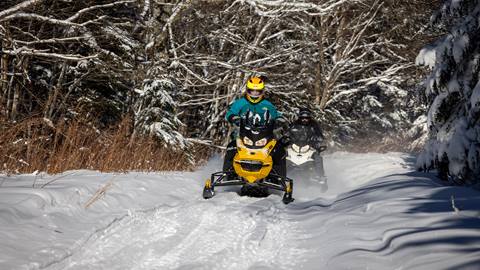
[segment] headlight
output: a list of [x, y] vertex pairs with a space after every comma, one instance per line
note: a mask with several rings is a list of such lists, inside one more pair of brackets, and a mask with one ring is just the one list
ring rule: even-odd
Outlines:
[[267, 139], [265, 138], [262, 139], [255, 142], [255, 146], [261, 147], [266, 145], [267, 141]]
[[292, 147], [295, 152], [300, 152], [300, 147], [298, 145], [294, 144], [292, 144]]
[[304, 146], [300, 149], [301, 154], [302, 153], [306, 153], [310, 148], [310, 146], [308, 145], [306, 145]]
[[243, 143], [248, 146], [252, 146], [253, 145], [253, 141], [248, 138], [249, 137], [244, 137], [243, 139]]

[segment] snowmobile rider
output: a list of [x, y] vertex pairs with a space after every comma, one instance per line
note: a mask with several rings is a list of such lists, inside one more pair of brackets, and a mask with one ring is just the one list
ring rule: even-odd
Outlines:
[[325, 173], [323, 163], [323, 159], [319, 152], [323, 151], [326, 148], [324, 135], [323, 134], [319, 123], [313, 119], [313, 115], [311, 110], [307, 108], [301, 108], [298, 113], [296, 121], [292, 124], [288, 130], [288, 134], [287, 136], [291, 137], [293, 132], [300, 132], [304, 133], [309, 140], [309, 145], [317, 150], [313, 157], [315, 161], [315, 168], [319, 177], [322, 179], [325, 179]]
[[[260, 123], [265, 123], [265, 117], [268, 111], [269, 119], [275, 121], [279, 119], [280, 115], [275, 106], [271, 102], [264, 98], [265, 90], [265, 77], [261, 76], [251, 76], [247, 81], [245, 94], [241, 98], [234, 101], [227, 112], [225, 117], [228, 122], [237, 126], [239, 126], [240, 120], [241, 117], [248, 113], [253, 113], [256, 118], [260, 119]], [[272, 151], [273, 167], [274, 173], [286, 177], [286, 153], [284, 147], [280, 146], [276, 146]], [[233, 171], [233, 160], [237, 150], [235, 137], [231, 139], [233, 140], [228, 144], [224, 160], [223, 171]]]

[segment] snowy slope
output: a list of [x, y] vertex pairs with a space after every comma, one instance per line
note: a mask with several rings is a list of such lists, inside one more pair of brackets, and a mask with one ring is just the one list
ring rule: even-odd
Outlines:
[[[209, 173], [221, 167], [219, 158], [214, 159], [197, 172], [107, 174], [90, 171], [73, 171], [54, 176], [42, 175], [0, 176], [0, 269], [441, 269], [480, 269], [480, 193], [463, 187], [445, 187], [437, 183], [433, 176], [411, 171], [412, 157], [398, 153], [382, 154], [367, 154], [335, 153], [324, 157], [330, 189], [322, 194], [318, 185], [307, 179], [296, 179], [294, 192], [295, 202], [287, 206], [282, 204], [280, 195], [272, 195], [267, 198], [239, 197], [234, 190], [220, 192], [212, 200], [202, 200], [201, 195], [202, 186]], [[86, 205], [98, 189], [108, 186], [104, 196], [85, 209]]]

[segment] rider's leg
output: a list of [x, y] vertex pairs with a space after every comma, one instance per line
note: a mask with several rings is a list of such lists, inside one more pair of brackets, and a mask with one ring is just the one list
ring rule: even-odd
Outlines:
[[224, 159], [223, 169], [224, 173], [226, 171], [233, 171], [233, 160], [236, 153], [236, 140], [232, 140], [227, 146], [227, 148]]
[[286, 152], [284, 148], [285, 147], [279, 146], [281, 145], [276, 145], [272, 151], [273, 167], [273, 171], [274, 169], [275, 173], [283, 177], [286, 177], [287, 172], [286, 167]]
[[325, 172], [323, 162], [323, 157], [319, 154], [318, 153], [314, 155], [315, 168], [316, 174], [320, 177], [325, 177]]

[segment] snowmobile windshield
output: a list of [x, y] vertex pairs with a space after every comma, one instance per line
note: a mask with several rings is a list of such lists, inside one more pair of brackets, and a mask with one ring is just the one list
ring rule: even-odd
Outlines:
[[250, 142], [245, 145], [251, 148], [261, 148], [265, 146], [269, 142], [273, 139], [273, 132], [274, 126], [270, 123], [263, 125], [254, 125], [246, 123], [242, 121], [240, 128], [240, 137], [244, 142], [246, 141]]
[[312, 143], [312, 138], [307, 126], [297, 126], [299, 127], [295, 127], [290, 130], [290, 138], [292, 143], [297, 145], [301, 147]]

